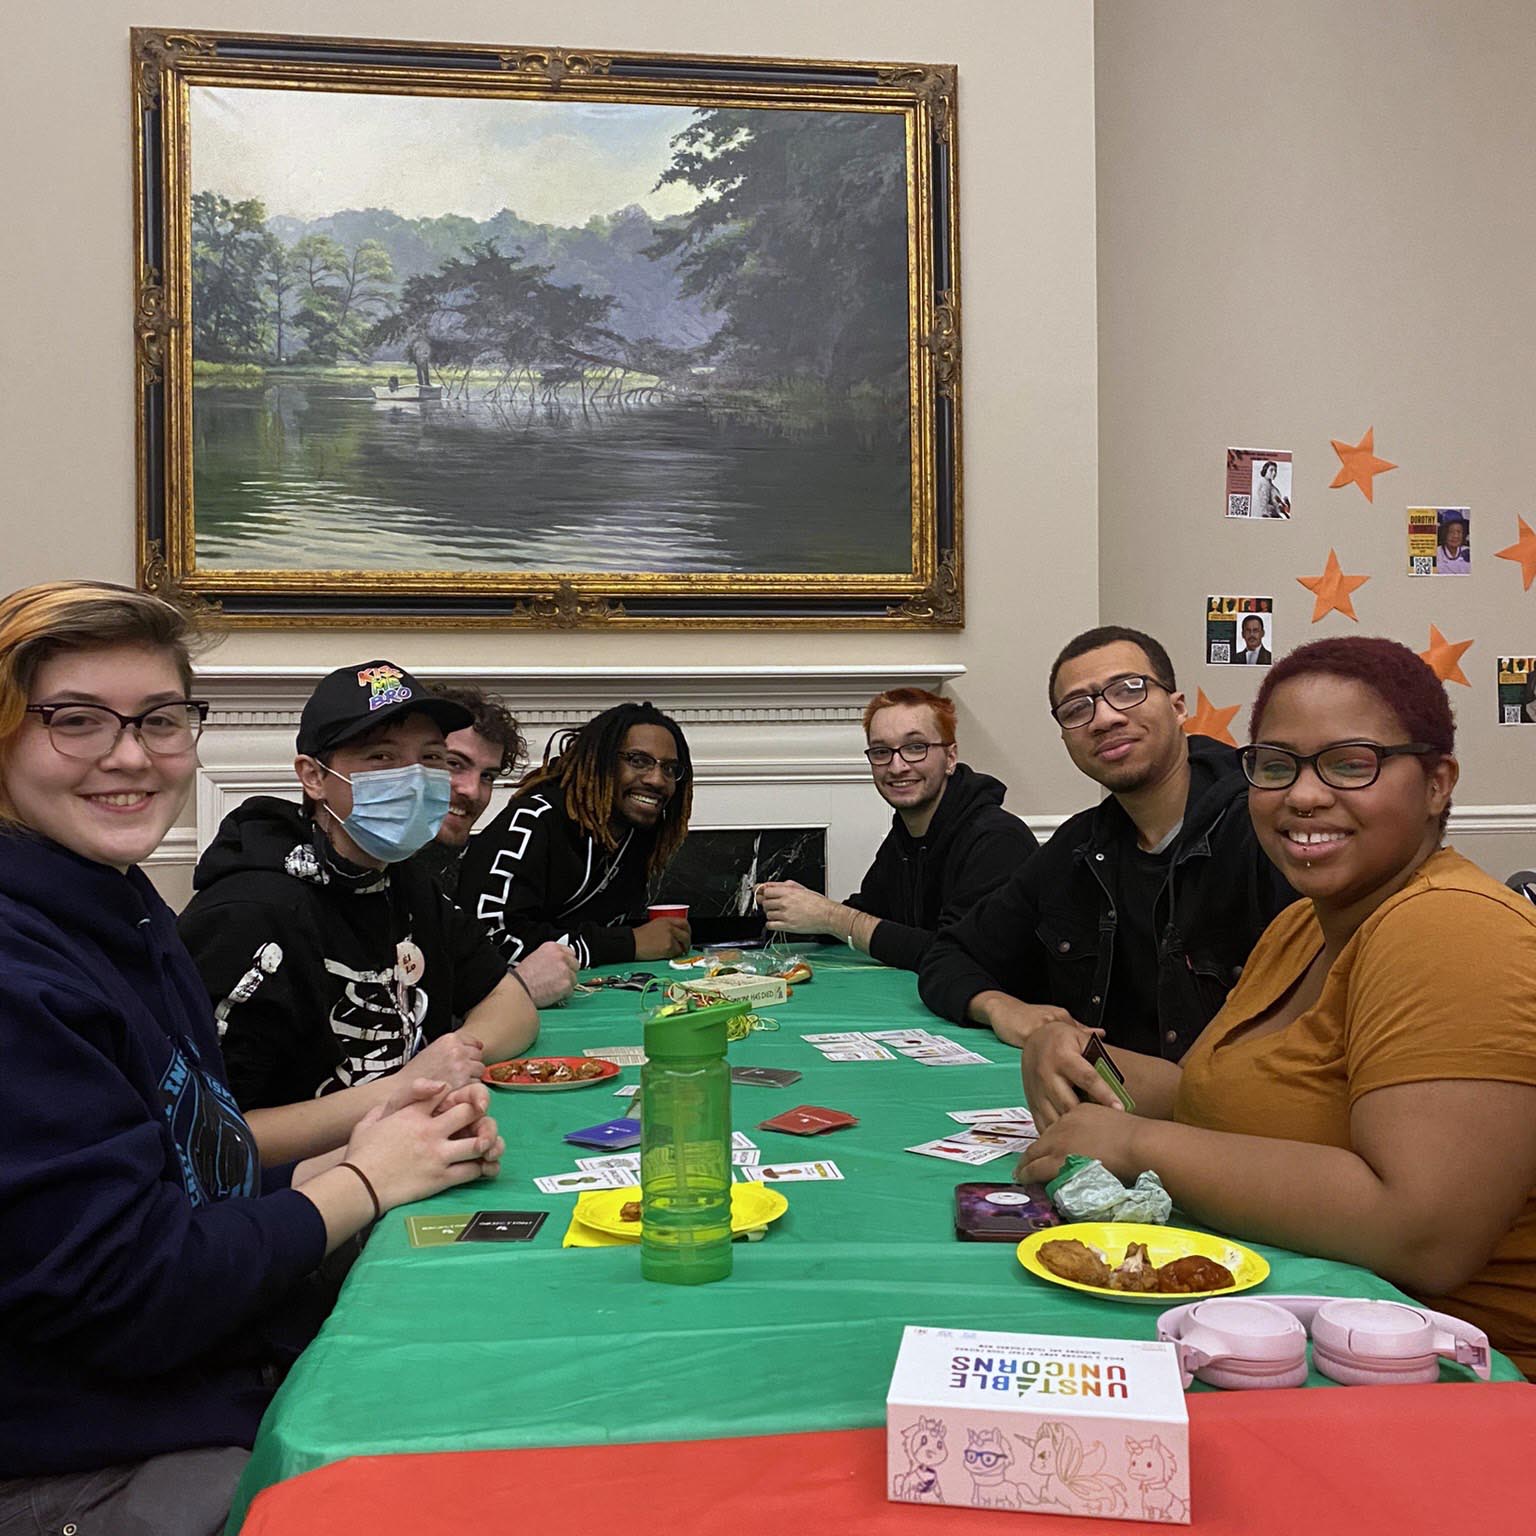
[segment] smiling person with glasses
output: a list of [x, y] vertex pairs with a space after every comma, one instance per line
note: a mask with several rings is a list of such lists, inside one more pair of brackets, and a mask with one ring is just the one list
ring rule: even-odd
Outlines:
[[893, 809], [892, 824], [857, 892], [842, 904], [792, 881], [767, 882], [758, 887], [758, 900], [770, 927], [842, 940], [889, 966], [916, 972], [939, 927], [964, 915], [976, 902], [1007, 879], [1039, 846], [1026, 824], [1002, 808], [1007, 786], [992, 777], [959, 762], [953, 701], [923, 689], [902, 687], [878, 694], [864, 709], [865, 752], [876, 791]]
[[920, 992], [930, 1008], [949, 1020], [989, 1025], [1001, 1040], [1021, 1047], [1027, 1099], [1041, 1124], [1048, 1124], [1084, 1097], [1103, 1103], [1118, 1102], [1081, 1054], [1092, 1030], [1111, 1044], [1177, 1061], [1223, 1002], [1260, 932], [1295, 895], [1258, 848], [1243, 802], [1247, 789], [1234, 748], [1184, 732], [1185, 708], [1167, 652], [1153, 637], [1132, 629], [1109, 625], [1087, 631], [1064, 646], [1048, 677], [1050, 710], [1072, 763], [1110, 794], [1097, 805], [1070, 818], [1017, 875], [937, 938], [920, 971]]
[[198, 770], [197, 739], [206, 705], [193, 697], [190, 616], [157, 596], [106, 584], [62, 580], [0, 597], [0, 1019], [5, 1033], [0, 1112], [0, 1531], [124, 1532], [206, 1536], [221, 1530], [262, 1413], [283, 1372], [320, 1322], [317, 1268], [386, 1210], [497, 1171], [502, 1140], [486, 1114], [486, 1088], [414, 1081], [390, 1112], [361, 1113], [302, 1162], [281, 1146], [272, 1121], [240, 1113], [228, 1083], [211, 1006], [169, 910], [139, 867], [178, 820]]
[[1536, 909], [1442, 843], [1458, 772], [1446, 688], [1410, 649], [1384, 638], [1346, 637], [1305, 644], [1280, 661], [1258, 691], [1245, 761], [1249, 813], [1262, 846], [1303, 896], [1263, 933], [1236, 988], [1179, 1066], [1126, 1052], [1118, 1058], [1139, 1111], [1136, 1115], [1083, 1104], [1048, 1129], [1019, 1172], [1048, 1179], [1069, 1152], [1097, 1157], [1123, 1176], [1152, 1167], [1194, 1222], [1252, 1240], [1369, 1268], [1424, 1301], [1476, 1324], [1530, 1376], [1536, 1364]]
[[675, 918], [644, 919], [648, 893], [686, 837], [692, 802], [692, 768], [687, 741], [676, 722], [649, 703], [623, 703], [551, 738], [541, 764], [522, 779], [509, 803], [471, 843], [462, 863], [458, 900], [481, 922], [510, 965], [552, 940], [571, 947], [581, 967], [681, 956], [692, 941], [688, 923]]

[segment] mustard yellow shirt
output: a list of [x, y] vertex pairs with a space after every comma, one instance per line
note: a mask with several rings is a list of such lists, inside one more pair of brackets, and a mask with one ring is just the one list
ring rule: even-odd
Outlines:
[[[1349, 1148], [1349, 1109], [1362, 1095], [1387, 1086], [1434, 1080], [1487, 1080], [1536, 1085], [1536, 906], [1500, 885], [1452, 849], [1443, 848], [1427, 859], [1407, 885], [1369, 916], [1331, 966], [1317, 1004], [1280, 1030], [1243, 1034], [1245, 1026], [1268, 1011], [1295, 983], [1323, 946], [1322, 935], [1309, 901], [1299, 901], [1281, 913], [1264, 933], [1226, 1003], [1185, 1057], [1173, 1118], [1210, 1129]], [[1482, 1271], [1449, 1297], [1422, 1299], [1478, 1325], [1527, 1375], [1536, 1376], [1536, 1191], [1530, 1192], [1521, 1213]]]

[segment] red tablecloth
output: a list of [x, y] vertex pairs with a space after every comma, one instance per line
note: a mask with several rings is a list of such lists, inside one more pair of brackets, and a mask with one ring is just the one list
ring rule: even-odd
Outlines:
[[[1116, 1528], [1085, 1518], [897, 1504], [886, 1501], [884, 1431], [861, 1430], [740, 1439], [349, 1459], [268, 1488], [253, 1503], [241, 1536], [329, 1536], [338, 1531], [365, 1531], [371, 1536], [461, 1536], [465, 1530], [591, 1536], [611, 1531], [697, 1536], [801, 1536], [830, 1530], [840, 1536], [938, 1536], [987, 1524], [1001, 1532], [1067, 1536]], [[1344, 1536], [1511, 1532], [1529, 1528], [1536, 1503], [1536, 1394], [1527, 1385], [1505, 1383], [1199, 1394], [1190, 1397], [1193, 1527], [1202, 1536]]]

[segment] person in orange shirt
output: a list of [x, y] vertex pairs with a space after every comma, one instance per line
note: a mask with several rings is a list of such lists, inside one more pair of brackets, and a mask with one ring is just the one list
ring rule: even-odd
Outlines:
[[1536, 1372], [1536, 909], [1441, 842], [1458, 773], [1451, 711], [1442, 685], [1409, 649], [1386, 639], [1349, 637], [1303, 645], [1275, 666], [1258, 692], [1244, 762], [1252, 821], [1263, 849], [1303, 898], [1280, 914], [1261, 937], [1238, 984], [1180, 1064], [1117, 1051], [1137, 1113], [1085, 1103], [1052, 1122], [1019, 1165], [1019, 1180], [1050, 1179], [1071, 1152], [1098, 1158], [1124, 1179], [1155, 1168], [1178, 1206], [1194, 1220], [1250, 1239], [1370, 1268], [1407, 1292], [1478, 1325], [1529, 1376]]

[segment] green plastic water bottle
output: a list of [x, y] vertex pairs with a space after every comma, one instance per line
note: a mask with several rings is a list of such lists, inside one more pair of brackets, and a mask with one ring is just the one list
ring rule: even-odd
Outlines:
[[642, 1035], [647, 1059], [641, 1074], [642, 1128], [641, 1155], [641, 1273], [645, 1279], [675, 1284], [701, 1284], [727, 1277], [732, 1270], [730, 1080], [726, 1058], [727, 1020], [747, 1012], [746, 1004], [730, 1003], [648, 1019]]

